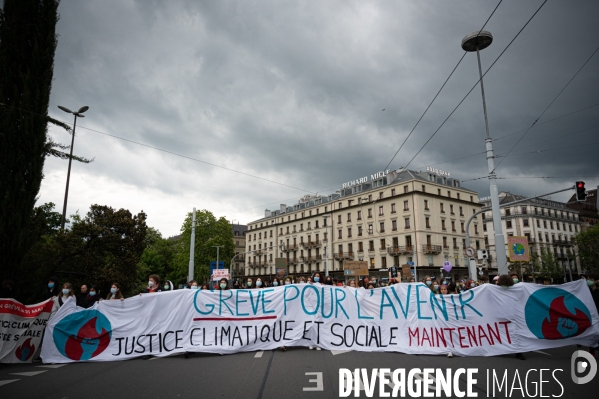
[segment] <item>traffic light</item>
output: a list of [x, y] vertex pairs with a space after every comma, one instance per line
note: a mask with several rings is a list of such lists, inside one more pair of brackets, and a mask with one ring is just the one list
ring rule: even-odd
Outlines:
[[576, 200], [579, 202], [584, 202], [586, 199], [586, 194], [585, 183], [582, 181], [577, 181], [575, 184], [576, 196]]

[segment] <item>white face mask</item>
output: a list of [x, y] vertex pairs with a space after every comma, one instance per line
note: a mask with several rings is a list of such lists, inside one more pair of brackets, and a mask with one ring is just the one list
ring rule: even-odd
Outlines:
[[149, 287], [153, 287], [154, 286], [154, 282], [153, 281], [149, 281], [148, 284]]
[[198, 289], [198, 286], [197, 285], [193, 285], [192, 284], [191, 289]]

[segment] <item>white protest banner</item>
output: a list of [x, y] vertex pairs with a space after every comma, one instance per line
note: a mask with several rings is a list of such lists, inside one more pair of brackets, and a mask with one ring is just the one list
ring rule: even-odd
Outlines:
[[384, 351], [416, 354], [447, 354], [485, 356], [516, 353], [575, 344], [592, 345], [599, 339], [599, 316], [586, 283], [582, 280], [557, 286], [549, 286], [521, 283], [507, 289], [494, 285], [487, 284], [456, 295], [435, 295], [422, 283], [400, 284], [369, 290], [313, 284], [288, 285], [274, 288], [212, 291], [182, 290], [149, 294], [129, 298], [124, 301], [103, 301], [86, 310], [76, 307], [74, 300], [69, 299], [48, 324], [42, 348], [43, 361], [61, 363], [83, 360], [100, 361], [121, 360], [144, 355], [164, 356], [179, 352], [235, 353], [241, 351], [269, 350], [284, 346], [315, 346], [331, 350]]
[[212, 279], [214, 281], [218, 281], [223, 278], [229, 279], [230, 277], [229, 269], [215, 269], [213, 270]]
[[24, 305], [13, 299], [0, 299], [0, 363], [18, 363], [31, 362], [34, 354], [41, 344], [42, 334], [52, 310], [54, 303], [51, 299], [34, 305]]

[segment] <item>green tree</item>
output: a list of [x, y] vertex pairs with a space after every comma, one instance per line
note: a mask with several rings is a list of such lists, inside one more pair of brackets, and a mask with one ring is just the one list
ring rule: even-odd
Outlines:
[[[218, 219], [208, 210], [196, 211], [195, 249], [194, 254], [195, 274], [194, 276], [196, 280], [205, 281], [209, 278], [209, 265], [211, 261], [216, 261], [216, 253], [217, 249], [213, 246], [220, 246], [219, 260], [225, 262], [225, 268], [228, 268], [231, 260], [234, 255], [234, 244], [231, 224], [223, 217]], [[181, 228], [181, 236], [175, 244], [174, 269], [170, 275], [172, 280], [175, 284], [187, 281], [191, 238], [192, 218], [191, 211], [186, 217]]]
[[588, 273], [599, 274], [599, 224], [596, 225], [577, 234], [573, 239], [577, 247], [582, 269], [587, 271]]
[[[58, 0], [5, 0], [0, 12], [0, 194], [0, 278], [15, 278], [23, 257], [39, 237], [35, 236], [35, 227], [29, 223], [35, 220], [34, 208], [43, 175], [43, 167], [46, 156], [70, 157], [61, 150], [69, 147], [55, 143], [47, 135], [47, 123], [54, 123], [68, 130], [69, 126], [48, 117], [47, 112], [52, 81], [54, 56], [57, 43], [55, 29], [58, 18]], [[90, 162], [82, 158], [73, 157], [79, 160]]]
[[[35, 290], [26, 297], [32, 302], [39, 293], [40, 284], [45, 282], [49, 276], [56, 275], [63, 281], [69, 281], [75, 285], [86, 284], [96, 284], [106, 291], [114, 281], [120, 283], [123, 291], [128, 294], [138, 292], [138, 263], [145, 248], [146, 232], [146, 215], [142, 212], [134, 216], [126, 209], [116, 210], [108, 206], [92, 205], [84, 218], [77, 215], [72, 216], [73, 222], [70, 229], [61, 232], [54, 228], [33, 246], [24, 259], [20, 281], [27, 283], [27, 287]], [[55, 212], [52, 217], [57, 217]], [[52, 218], [52, 223], [57, 222]]]
[[536, 259], [537, 264], [535, 266], [535, 270], [538, 270], [540, 276], [548, 279], [555, 280], [563, 279], [564, 275], [564, 269], [558, 262], [554, 254], [550, 251], [544, 247], [541, 247], [541, 251], [540, 255]]
[[138, 272], [139, 288], [145, 287], [149, 274], [157, 274], [163, 279], [176, 279], [175, 275], [174, 262], [175, 251], [177, 242], [172, 239], [164, 239], [158, 230], [149, 227], [146, 242], [146, 246], [140, 259], [138, 266]]

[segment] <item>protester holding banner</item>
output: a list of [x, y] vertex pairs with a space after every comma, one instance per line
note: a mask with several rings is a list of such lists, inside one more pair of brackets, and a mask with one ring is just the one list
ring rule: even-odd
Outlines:
[[85, 301], [88, 294], [88, 288], [85, 284], [81, 286], [80, 291], [76, 296], [76, 302], [77, 306], [81, 307], [85, 307]]
[[53, 276], [51, 276], [47, 284], [47, 288], [44, 292], [43, 299], [45, 300], [59, 295], [61, 289], [59, 285], [59, 281], [57, 277]]
[[316, 284], [322, 284], [324, 283], [324, 279], [320, 273], [321, 272], [315, 271], [311, 277], [313, 283]]
[[272, 285], [273, 287], [277, 287], [277, 286], [281, 285], [280, 282], [280, 280], [276, 277], [274, 277], [272, 281]]
[[244, 288], [248, 289], [252, 289], [253, 287], [253, 282], [252, 278], [247, 278], [246, 283], [246, 287]]
[[263, 286], [263, 282], [261, 278], [259, 277], [257, 278], [256, 279], [256, 283], [255, 281], [256, 289], [258, 289], [264, 288]]
[[448, 285], [444, 284], [443, 283], [440, 287], [440, 291], [436, 294], [439, 295], [447, 295], [449, 294]]
[[191, 289], [198, 289], [198, 282], [195, 280], [191, 280], [193, 281], [188, 282], [188, 288]]
[[54, 297], [54, 301], [56, 302], [58, 307], [61, 307], [67, 299], [74, 296], [71, 283], [67, 283], [62, 284], [62, 289], [58, 296]]
[[209, 289], [207, 285], [208, 284], [204, 284], [201, 286], [201, 290], [207, 290]]
[[219, 281], [219, 289], [222, 290], [229, 290], [229, 286], [228, 279], [226, 278], [221, 278]]
[[149, 276], [148, 286], [144, 289], [143, 293], [151, 293], [160, 292], [162, 291], [160, 285], [160, 278], [157, 274], [153, 274]]
[[110, 290], [109, 294], [108, 294], [106, 299], [109, 300], [116, 300], [118, 299], [122, 301], [124, 298], [122, 294], [120, 289], [120, 285], [117, 283], [113, 283]]

